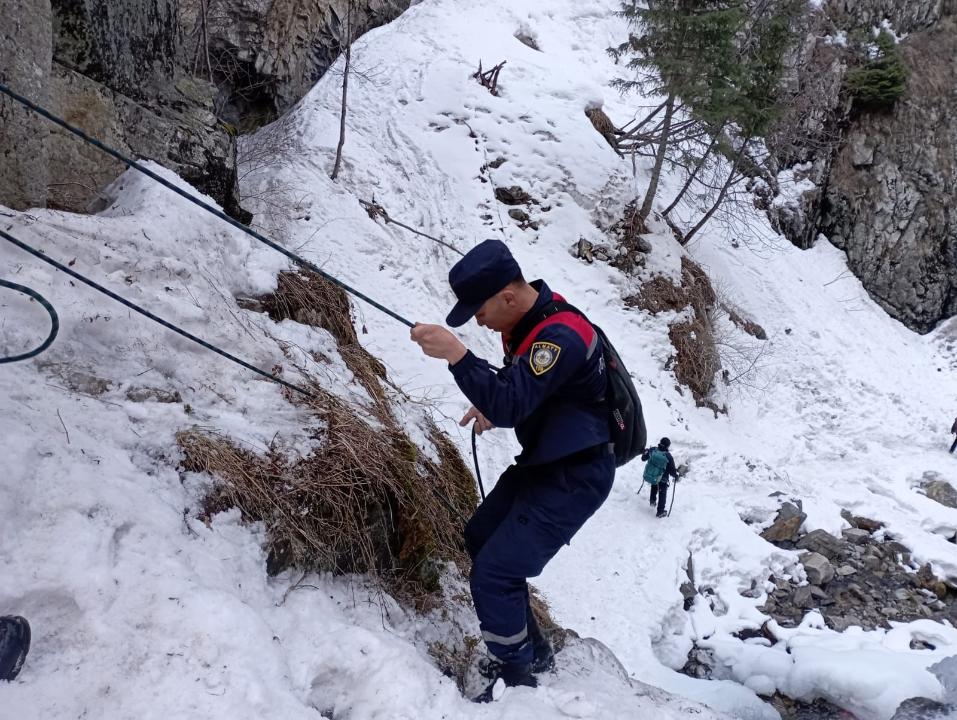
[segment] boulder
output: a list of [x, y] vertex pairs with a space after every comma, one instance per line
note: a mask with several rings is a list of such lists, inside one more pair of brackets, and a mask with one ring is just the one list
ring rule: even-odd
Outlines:
[[797, 548], [819, 553], [824, 556], [833, 561], [841, 555], [844, 547], [842, 541], [821, 528], [811, 532], [798, 540], [796, 544]]
[[809, 582], [813, 585], [821, 586], [833, 579], [835, 572], [833, 567], [826, 557], [819, 553], [815, 552], [809, 552], [801, 555], [800, 561], [804, 567]]
[[949, 482], [942, 480], [930, 480], [922, 483], [921, 487], [929, 498], [949, 508], [957, 508], [957, 492]]
[[797, 539], [800, 528], [806, 518], [806, 514], [801, 511], [797, 506], [789, 502], [785, 502], [781, 506], [773, 524], [761, 533], [761, 537], [772, 543], [785, 542], [793, 542]]

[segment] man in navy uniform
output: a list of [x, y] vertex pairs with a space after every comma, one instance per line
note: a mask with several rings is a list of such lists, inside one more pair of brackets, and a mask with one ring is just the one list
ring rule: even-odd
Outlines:
[[[566, 544], [607, 498], [614, 480], [615, 458], [610, 444], [609, 413], [605, 397], [607, 380], [599, 337], [588, 320], [568, 305], [542, 281], [527, 282], [505, 244], [496, 240], [486, 240], [471, 250], [449, 273], [449, 281], [458, 301], [446, 319], [449, 326], [460, 327], [474, 316], [479, 325], [501, 333], [506, 360], [500, 371], [472, 353], [443, 326], [416, 324], [410, 335], [428, 356], [446, 360], [456, 383], [473, 405], [459, 423], [464, 426], [474, 421], [477, 434], [494, 427], [513, 427], [522, 450], [465, 526], [465, 543], [473, 562], [469, 585], [487, 649], [498, 660], [496, 674], [509, 686], [538, 684], [533, 673], [548, 670], [555, 664], [552, 648], [541, 632], [530, 609], [527, 578], [539, 575], [549, 560]], [[475, 701], [486, 702], [492, 699], [493, 682]]]

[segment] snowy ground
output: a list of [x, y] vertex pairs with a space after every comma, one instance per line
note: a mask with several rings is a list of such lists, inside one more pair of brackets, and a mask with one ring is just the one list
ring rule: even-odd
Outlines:
[[[619, 98], [606, 84], [618, 71], [603, 51], [624, 36], [610, 0], [499, 3], [427, 0], [356, 44], [353, 61], [371, 79], [352, 83], [344, 168], [338, 184], [328, 179], [338, 132], [338, 78], [325, 77], [282, 126], [274, 163], [251, 176], [247, 193], [295, 207], [285, 219], [262, 212], [257, 219], [293, 249], [412, 320], [440, 323], [453, 300], [444, 277], [457, 255], [441, 245], [370, 219], [357, 200], [375, 198], [392, 216], [466, 250], [486, 236], [505, 239], [530, 277], [543, 277], [609, 332], [637, 380], [652, 437], [669, 435], [677, 461], [691, 463], [669, 521], [656, 521], [640, 496], [640, 466], [625, 468], [605, 506], [537, 580], [559, 622], [610, 647], [633, 680], [629, 684], [597, 644], [575, 644], [540, 691], [511, 690], [491, 709], [466, 704], [426, 653], [427, 642], [476, 626], [466, 607], [447, 620], [415, 618], [356, 579], [308, 578], [303, 588], [287, 593], [298, 577], [266, 578], [258, 533], [225, 513], [209, 527], [182, 514], [202, 495], [202, 479], [178, 476], [174, 432], [194, 425], [225, 433], [261, 450], [278, 431], [292, 452], [305, 450], [308, 419], [271, 385], [155, 326], [6, 245], [0, 248], [4, 278], [33, 286], [55, 303], [64, 326], [54, 347], [37, 360], [0, 368], [0, 392], [10, 399], [0, 420], [4, 451], [0, 479], [0, 611], [26, 614], [35, 626], [35, 647], [19, 682], [0, 688], [0, 718], [300, 717], [373, 718], [470, 717], [677, 717], [700, 711], [688, 697], [739, 718], [776, 718], [754, 691], [827, 698], [866, 718], [889, 718], [900, 701], [913, 695], [940, 697], [943, 689], [925, 667], [957, 652], [957, 631], [925, 620], [884, 632], [832, 632], [813, 614], [788, 636], [790, 652], [737, 642], [730, 633], [760, 623], [757, 604], [739, 591], [793, 569], [797, 555], [767, 545], [741, 518], [771, 521], [780, 491], [804, 500], [808, 529], [841, 530], [841, 508], [879, 519], [939, 575], [957, 578], [956, 514], [914, 490], [926, 472], [957, 483], [957, 461], [945, 452], [957, 389], [957, 322], [921, 338], [901, 327], [872, 302], [826, 240], [804, 253], [773, 236], [761, 217], [743, 217], [748, 233], [704, 232], [688, 251], [743, 314], [762, 324], [770, 337], [756, 377], [727, 391], [728, 417], [697, 408], [667, 369], [669, 316], [626, 310], [621, 302], [639, 283], [602, 264], [586, 265], [567, 252], [579, 238], [606, 241], [597, 226], [644, 185], [593, 130], [583, 110], [597, 100], [619, 122], [635, 113], [636, 98]], [[0, 214], [3, 229], [263, 368], [281, 364], [291, 380], [300, 366], [355, 403], [364, 399], [326, 333], [239, 310], [232, 296], [269, 291], [285, 260], [142, 178], [125, 176], [113, 187], [114, 205], [96, 218], [47, 211]], [[360, 338], [414, 401], [402, 404], [413, 431], [424, 401], [465, 453], [469, 436], [454, 423], [467, 407], [442, 364], [422, 357], [403, 326], [366, 305], [355, 305]], [[0, 348], [27, 348], [47, 322], [39, 309], [9, 292], [0, 295]], [[677, 673], [694, 641], [710, 647], [731, 668], [726, 681], [699, 681]], [[493, 188], [519, 184], [541, 202], [528, 210], [541, 229], [522, 231], [493, 197]], [[686, 614], [678, 588], [690, 552], [700, 585], [712, 585], [725, 611], [719, 615], [700, 602]], [[485, 478], [494, 478], [517, 448], [508, 432], [497, 430], [478, 445]], [[653, 235], [649, 269], [677, 275], [682, 250], [666, 230]], [[485, 68], [506, 59], [497, 98], [470, 78], [481, 58]], [[126, 392], [142, 386], [180, 392], [183, 403], [131, 402]], [[472, 325], [461, 334], [475, 352], [497, 361], [497, 340]], [[935, 651], [910, 651], [911, 636], [935, 637]], [[329, 365], [309, 361], [310, 349], [334, 358]], [[517, 32], [536, 39], [540, 52], [516, 40]]]

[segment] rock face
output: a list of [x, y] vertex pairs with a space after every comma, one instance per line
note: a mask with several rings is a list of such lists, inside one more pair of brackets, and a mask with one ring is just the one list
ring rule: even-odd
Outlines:
[[[49, 0], [0, 0], [0, 16], [4, 19], [0, 26], [0, 82], [20, 88], [21, 94], [27, 94], [43, 103], [48, 101], [45, 79], [50, 76], [52, 59], [51, 12]], [[19, 209], [44, 205], [48, 181], [47, 170], [47, 148], [42, 136], [36, 129], [36, 120], [30, 112], [3, 96], [0, 100], [0, 203]]]
[[[220, 90], [217, 101], [220, 116], [242, 130], [248, 130], [276, 118], [300, 99], [335, 61], [349, 36], [354, 38], [394, 19], [410, 5], [410, 0], [357, 0], [349, 12], [349, 0], [321, 0], [317, 2], [297, 0], [180, 0], [183, 31], [192, 36], [194, 66], [212, 78]], [[210, 60], [207, 65], [203, 37], [203, 1], [206, 5], [206, 32]]]
[[[928, 332], [941, 320], [957, 314], [957, 219], [949, 202], [957, 189], [957, 128], [950, 120], [957, 112], [957, 99], [952, 80], [957, 69], [957, 0], [917, 0], [905, 4], [888, 0], [830, 0], [808, 27], [809, 42], [799, 51], [801, 74], [793, 79], [793, 87], [811, 91], [807, 100], [792, 107], [783, 125], [797, 139], [779, 158], [783, 167], [798, 166], [795, 180], [806, 177], [815, 184], [794, 201], [771, 207], [772, 223], [798, 247], [809, 248], [821, 233], [846, 252], [850, 268], [861, 280], [866, 290], [887, 312], [918, 332]], [[830, 39], [840, 32], [869, 31], [887, 18], [898, 35], [908, 34], [899, 45], [908, 73], [905, 93], [889, 111], [853, 111], [842, 87], [849, 60], [848, 49]]]
[[[250, 217], [239, 205], [236, 184], [236, 130], [250, 130], [274, 119], [304, 95], [339, 54], [346, 33], [348, 0], [273, 0], [33, 0], [0, 0], [0, 38], [0, 78], [14, 89], [125, 154], [157, 161], [180, 175], [221, 204], [228, 213], [244, 221]], [[101, 189], [121, 172], [123, 165], [8, 100], [0, 100], [0, 202], [18, 209], [46, 205], [79, 212], [98, 209]], [[391, 20], [409, 5], [408, 0], [359, 0], [351, 16], [352, 37]]]
[[900, 47], [909, 72], [905, 93], [890, 113], [863, 113], [854, 120], [851, 131], [834, 159], [826, 191], [820, 229], [837, 246], [846, 250], [849, 266], [862, 281], [872, 297], [890, 313], [918, 332], [929, 332], [939, 320], [957, 314], [957, 218], [951, 206], [957, 189], [957, 126], [952, 122], [957, 106], [952, 80], [957, 72], [957, 17], [950, 16], [906, 38]]

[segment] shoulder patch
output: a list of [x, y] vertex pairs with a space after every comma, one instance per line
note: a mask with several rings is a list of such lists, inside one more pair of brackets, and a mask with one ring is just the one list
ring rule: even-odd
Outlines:
[[556, 344], [545, 341], [539, 341], [532, 344], [529, 354], [529, 361], [531, 369], [536, 376], [542, 375], [551, 369], [556, 364], [562, 348]]

